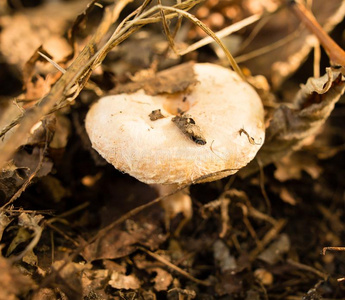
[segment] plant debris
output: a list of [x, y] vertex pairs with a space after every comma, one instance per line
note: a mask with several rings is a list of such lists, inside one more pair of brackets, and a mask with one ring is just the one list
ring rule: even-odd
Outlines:
[[202, 134], [202, 132], [200, 128], [195, 122], [193, 118], [188, 114], [183, 114], [180, 116], [176, 116], [172, 118], [172, 122], [181, 130], [181, 132], [194, 142], [199, 145], [204, 145], [207, 143], [205, 139]]
[[162, 114], [161, 109], [159, 109], [152, 111], [149, 115], [149, 117], [151, 121], [155, 121], [159, 119], [165, 118], [166, 117]]
[[[67, 299], [238, 299], [249, 300], [272, 299], [345, 299], [345, 184], [344, 180], [345, 158], [344, 104], [345, 80], [343, 42], [345, 2], [341, 0], [326, 1], [320, 0], [295, 2], [250, 0], [228, 1], [209, 0], [155, 1], [30, 1], [0, 1], [0, 242], [0, 299]], [[144, 112], [144, 125], [168, 124], [198, 150], [210, 143], [212, 159], [219, 163], [217, 141], [206, 141], [207, 128], [201, 128], [192, 110], [198, 99], [189, 93], [198, 83], [192, 67], [201, 62], [231, 66], [254, 87], [260, 96], [265, 109], [266, 140], [257, 138], [249, 126], [223, 129], [253, 148], [263, 144], [255, 159], [233, 177], [192, 186], [188, 195], [189, 210], [169, 203], [171, 220], [158, 203], [164, 202], [166, 196], [157, 197], [154, 189], [109, 166], [92, 148], [84, 127], [86, 113], [96, 100], [104, 95], [142, 91], [149, 95], [166, 95], [171, 103], [171, 111], [152, 108]], [[158, 145], [152, 152], [152, 160], [138, 159], [140, 164], [152, 165], [158, 151], [165, 151]], [[187, 189], [188, 184], [176, 186], [169, 194], [175, 195]], [[227, 117], [227, 111], [217, 110], [210, 117], [213, 121], [221, 114]], [[191, 174], [194, 183], [204, 180]], [[216, 106], [218, 100], [205, 92]], [[141, 141], [137, 139], [132, 142], [140, 149]], [[172, 94], [178, 94], [177, 100], [170, 99]], [[193, 164], [200, 168], [199, 161], [194, 159]], [[220, 90], [216, 83], [209, 80], [210, 84]], [[148, 168], [147, 177], [153, 176]]]

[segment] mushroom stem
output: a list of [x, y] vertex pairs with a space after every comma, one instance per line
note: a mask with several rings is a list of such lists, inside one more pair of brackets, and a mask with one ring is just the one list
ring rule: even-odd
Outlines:
[[[174, 233], [175, 237], [179, 235], [182, 229], [191, 218], [193, 213], [192, 208], [192, 203], [189, 192], [189, 187], [181, 190], [172, 195], [168, 196], [161, 201], [161, 204], [165, 212], [165, 226], [167, 231], [170, 231], [170, 221], [180, 213], [185, 217], [179, 224], [177, 228]], [[152, 185], [156, 190], [160, 196], [164, 196], [171, 193], [175, 191], [179, 188], [179, 184], [172, 184], [164, 185], [156, 184]]]

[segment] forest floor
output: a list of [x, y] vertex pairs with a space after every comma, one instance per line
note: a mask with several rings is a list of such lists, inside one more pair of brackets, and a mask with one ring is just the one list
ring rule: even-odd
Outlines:
[[[344, 127], [345, 105], [344, 98], [333, 102], [334, 108], [314, 133], [303, 137], [302, 144], [252, 172], [244, 172], [212, 182], [191, 185], [190, 190], [194, 215], [177, 236], [173, 234], [182, 219], [182, 214], [171, 220], [170, 229], [165, 228], [165, 212], [158, 203], [151, 204], [158, 196], [153, 188], [117, 170], [92, 149], [84, 124], [87, 111], [99, 97], [130, 81], [132, 75], [143, 70], [159, 71], [186, 61], [209, 62], [229, 66], [226, 57], [219, 47], [209, 44], [181, 56], [172, 55], [161, 22], [137, 23], [136, 31], [100, 58], [101, 66], [90, 73], [93, 61], [73, 78], [77, 78], [82, 90], [71, 90], [46, 110], [40, 109], [49, 102], [38, 101], [47, 94], [54, 95], [51, 87], [68, 86], [69, 81], [61, 82], [61, 72], [53, 65], [56, 61], [69, 75], [71, 62], [81, 57], [86, 65], [92, 57], [80, 54], [83, 47], [89, 47], [94, 35], [94, 45], [104, 44], [119, 23], [144, 2], [137, 1], [94, 1], [82, 15], [89, 1], [0, 1], [0, 115], [1, 143], [0, 162], [5, 159], [0, 176], [0, 299], [244, 299], [248, 300], [271, 299], [345, 299], [345, 205], [345, 132]], [[255, 15], [259, 20], [222, 39], [238, 62], [245, 75], [262, 84], [258, 89], [264, 105], [268, 130], [275, 111], [282, 104], [293, 105], [293, 98], [307, 80], [324, 74], [330, 63], [325, 51], [315, 46], [315, 40], [284, 1], [239, 0], [235, 1], [208, 0], [184, 9], [199, 18], [215, 32]], [[330, 35], [344, 49], [345, 43], [344, 3], [340, 0], [329, 1], [313, 0], [313, 11], [317, 20], [331, 31]], [[207, 35], [187, 19], [183, 19], [176, 36], [176, 45], [184, 49]], [[23, 124], [32, 109], [36, 107], [43, 125], [29, 138], [15, 130], [16, 123]], [[120, 12], [119, 19], [109, 23], [104, 16], [116, 8]], [[172, 33], [177, 23], [176, 17], [167, 23]], [[11, 143], [11, 137], [18, 135], [17, 143]], [[332, 81], [332, 87], [345, 81]], [[165, 5], [173, 6], [176, 2], [166, 1]], [[38, 48], [47, 58], [37, 55]], [[153, 0], [150, 7], [158, 4]]]

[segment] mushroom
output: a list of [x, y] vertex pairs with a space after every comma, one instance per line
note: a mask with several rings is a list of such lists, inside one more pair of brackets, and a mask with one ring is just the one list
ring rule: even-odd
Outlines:
[[[91, 107], [86, 117], [86, 129], [95, 150], [117, 169], [127, 173], [145, 183], [155, 185], [160, 195], [167, 194], [181, 185], [192, 183], [199, 178], [203, 178], [202, 182], [213, 181], [234, 174], [252, 160], [263, 143], [265, 134], [264, 123], [264, 112], [261, 100], [253, 88], [245, 82], [233, 71], [217, 65], [196, 63], [191, 66], [197, 81], [182, 92], [148, 95], [142, 88], [133, 93], [125, 93], [103, 97]], [[181, 222], [177, 231], [192, 217], [191, 201], [189, 191], [185, 189], [163, 200], [163, 205], [166, 210], [166, 226], [169, 227], [169, 220], [180, 212], [184, 214], [185, 219]], [[186, 75], [182, 73], [181, 78]]]

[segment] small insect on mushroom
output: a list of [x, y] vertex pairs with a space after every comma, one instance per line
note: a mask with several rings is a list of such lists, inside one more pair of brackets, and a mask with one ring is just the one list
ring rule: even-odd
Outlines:
[[203, 136], [200, 128], [195, 122], [193, 118], [188, 114], [181, 114], [183, 115], [172, 117], [172, 121], [182, 132], [184, 134], [194, 142], [199, 145], [204, 145], [207, 143], [205, 138]]

